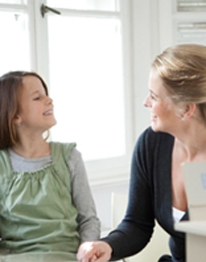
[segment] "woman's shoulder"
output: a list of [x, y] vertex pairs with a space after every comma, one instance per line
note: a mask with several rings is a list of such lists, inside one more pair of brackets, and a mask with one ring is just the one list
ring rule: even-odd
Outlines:
[[165, 146], [170, 145], [173, 143], [174, 139], [175, 138], [171, 135], [167, 133], [163, 132], [156, 132], [150, 127], [148, 127], [142, 132], [137, 141], [136, 146], [147, 147], [147, 148], [151, 148], [158, 145], [158, 146], [161, 144]]
[[171, 134], [164, 132], [157, 131], [159, 132], [152, 131], [154, 130], [150, 127], [146, 128], [142, 133], [141, 136], [145, 137], [147, 139], [158, 139], [156, 138], [165, 139], [163, 138], [169, 139], [169, 138], [173, 139], [173, 136]]

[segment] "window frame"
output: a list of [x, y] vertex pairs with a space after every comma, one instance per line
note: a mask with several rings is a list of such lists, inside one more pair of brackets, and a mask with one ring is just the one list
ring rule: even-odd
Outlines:
[[[128, 182], [130, 170], [130, 161], [135, 139], [134, 136], [133, 102], [132, 85], [132, 57], [131, 34], [132, 36], [131, 27], [131, 19], [130, 17], [132, 5], [131, 0], [120, 0], [120, 12], [96, 11], [89, 11], [62, 9], [57, 9], [64, 15], [80, 16], [84, 15], [99, 17], [116, 17], [120, 19], [122, 28], [123, 68], [123, 81], [125, 101], [125, 131], [126, 151], [124, 156], [99, 160], [89, 161], [85, 161], [87, 171], [90, 184], [93, 185], [98, 185], [122, 182]], [[31, 70], [38, 72], [45, 80], [49, 87], [49, 58], [48, 49], [46, 44], [48, 41], [48, 24], [47, 13], [43, 18], [40, 12], [40, 8], [42, 4], [46, 4], [46, 0], [29, 0], [27, 5], [0, 4], [0, 9], [4, 8], [8, 10], [23, 10], [28, 13], [29, 29], [29, 36], [31, 63]]]

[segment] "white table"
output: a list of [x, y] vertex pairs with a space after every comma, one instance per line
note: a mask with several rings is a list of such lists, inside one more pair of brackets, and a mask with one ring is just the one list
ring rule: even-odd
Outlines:
[[180, 222], [175, 224], [175, 229], [179, 231], [187, 233], [186, 234], [186, 261], [189, 262], [202, 262], [206, 261], [206, 220], [204, 221], [188, 221]]

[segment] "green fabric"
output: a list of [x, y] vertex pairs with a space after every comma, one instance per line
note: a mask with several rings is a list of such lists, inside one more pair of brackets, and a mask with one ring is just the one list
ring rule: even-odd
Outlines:
[[77, 260], [72, 260], [68, 258], [68, 253], [58, 252], [39, 253], [38, 252], [32, 253], [28, 252], [30, 253], [15, 254], [9, 255], [3, 256], [5, 255], [0, 255], [0, 262], [73, 262], [77, 262]]
[[[76, 260], [76, 254], [80, 241], [76, 219], [77, 215], [77, 211], [72, 202], [71, 193], [70, 177], [68, 164], [69, 156], [76, 144], [65, 144], [50, 142], [51, 150], [52, 162], [53, 163], [35, 172], [13, 172], [7, 150], [0, 151], [0, 233], [2, 240], [0, 243], [0, 253], [5, 255], [12, 254], [28, 253], [37, 254], [52, 253], [60, 256], [67, 257], [67, 260]], [[55, 260], [58, 261], [66, 261], [64, 260]]]
[[0, 255], [0, 262], [73, 262], [77, 262], [77, 260], [71, 260], [66, 252], [65, 253], [61, 252], [54, 252], [42, 253], [34, 252], [36, 253], [31, 253], [15, 254], [9, 255], [3, 256], [5, 255]]

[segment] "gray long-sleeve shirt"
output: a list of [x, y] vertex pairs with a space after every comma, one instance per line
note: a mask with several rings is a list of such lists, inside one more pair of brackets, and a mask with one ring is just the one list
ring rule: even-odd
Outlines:
[[[100, 233], [100, 222], [98, 218], [97, 218], [95, 205], [88, 182], [87, 176], [84, 164], [82, 159], [81, 154], [78, 150], [74, 148], [71, 153], [68, 161], [70, 169], [71, 180], [72, 196], [73, 201], [78, 213], [77, 220], [79, 227], [79, 231], [81, 242], [95, 240], [99, 239]], [[19, 172], [26, 172], [24, 171], [33, 172], [53, 162], [51, 156], [47, 156], [33, 159], [25, 158], [15, 153], [13, 150], [9, 149], [9, 154], [13, 170]]]

